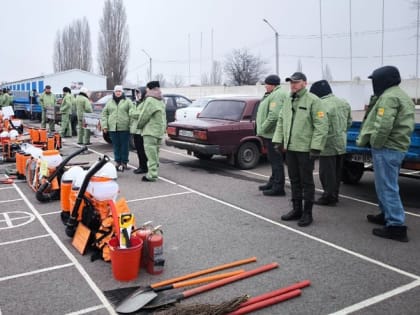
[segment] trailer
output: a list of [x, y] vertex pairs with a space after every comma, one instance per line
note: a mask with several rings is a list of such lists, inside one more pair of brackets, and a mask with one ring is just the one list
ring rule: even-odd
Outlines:
[[[370, 148], [364, 147], [358, 147], [356, 144], [356, 140], [359, 134], [365, 111], [363, 110], [359, 110], [355, 111], [352, 111], [353, 122], [347, 133], [347, 143], [346, 154], [343, 166], [342, 175], [342, 181], [347, 184], [357, 184], [361, 179], [365, 171], [374, 171], [373, 168], [372, 158]], [[401, 169], [400, 176], [410, 177], [420, 179], [420, 109], [416, 108], [415, 129], [411, 137], [411, 142], [402, 164]]]

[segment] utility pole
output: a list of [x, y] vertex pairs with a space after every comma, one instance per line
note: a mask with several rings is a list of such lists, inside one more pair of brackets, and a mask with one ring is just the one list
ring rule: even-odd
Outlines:
[[152, 81], [152, 58], [143, 48], [142, 50], [149, 58], [149, 69], [150, 67], [149, 71], [150, 69], [149, 74], [149, 81]]
[[276, 74], [279, 75], [279, 34], [275, 28], [269, 23], [267, 19], [264, 18], [263, 21], [264, 22], [274, 31], [275, 35], [275, 47], [276, 65]]

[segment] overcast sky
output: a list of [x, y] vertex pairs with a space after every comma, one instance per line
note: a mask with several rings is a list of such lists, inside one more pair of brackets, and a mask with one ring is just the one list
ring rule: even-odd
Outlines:
[[[124, 0], [129, 28], [130, 46], [127, 81], [137, 84], [144, 84], [148, 77], [149, 60], [143, 49], [152, 57], [153, 74], [162, 73], [167, 81], [173, 81], [175, 76], [182, 76], [185, 83], [200, 83], [200, 73], [209, 73], [212, 59], [223, 62], [225, 58], [233, 49], [246, 48], [252, 53], [266, 61], [267, 74], [275, 72], [275, 32], [262, 20], [266, 18], [279, 33], [279, 74], [282, 79], [296, 71], [299, 59], [310, 81], [321, 79], [321, 24], [322, 28], [323, 64], [329, 66], [334, 80], [350, 80], [350, 15], [352, 34], [352, 75], [364, 79], [376, 68], [381, 66], [382, 52], [384, 65], [391, 64], [399, 68], [404, 79], [416, 75], [416, 27], [417, 11], [411, 0], [267, 0], [262, 1], [250, 0]], [[76, 19], [86, 16], [90, 25], [93, 54], [93, 72], [97, 71], [97, 54], [99, 21], [102, 16], [103, 0], [15, 0], [1, 2], [0, 28], [3, 34], [0, 52], [0, 81], [12, 81], [53, 73], [52, 55], [57, 31], [61, 31]], [[382, 16], [384, 17], [384, 38], [382, 51]], [[320, 24], [320, 2], [322, 19]], [[352, 9], [350, 14], [349, 7], [350, 1]], [[385, 8], [382, 15], [382, 2]]]

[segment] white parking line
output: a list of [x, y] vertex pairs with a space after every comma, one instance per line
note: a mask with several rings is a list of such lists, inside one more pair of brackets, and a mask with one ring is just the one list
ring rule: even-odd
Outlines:
[[370, 298], [345, 308], [333, 313], [328, 315], [345, 315], [360, 310], [377, 303], [385, 300], [392, 297], [418, 287], [420, 286], [420, 279], [399, 287], [395, 289], [376, 296]]
[[70, 267], [74, 265], [73, 263], [67, 263], [69, 264], [57, 265], [52, 267], [44, 268], [28, 272], [19, 274], [17, 274], [0, 278], [0, 282], [12, 279], [28, 276], [45, 272], [53, 270], [55, 270]]
[[175, 193], [171, 194], [161, 195], [150, 197], [148, 197], [136, 199], [127, 200], [127, 203], [140, 201], [156, 199], [165, 198], [169, 197], [182, 195], [186, 194], [190, 194], [193, 192], [187, 191], [185, 192]]
[[98, 305], [96, 306], [90, 307], [85, 309], [74, 312], [68, 313], [65, 315], [78, 315], [90, 313], [94, 311], [96, 311], [104, 308], [104, 306], [102, 305]]
[[22, 201], [24, 199], [19, 198], [18, 199], [14, 199], [4, 200], [0, 201], [0, 204], [9, 203], [18, 201]]
[[21, 239], [16, 240], [12, 241], [4, 242], [0, 243], [0, 246], [5, 245], [13, 244], [27, 241], [37, 239], [46, 237], [50, 237], [52, 235], [46, 234], [42, 235], [41, 235], [33, 237]]
[[109, 314], [113, 315], [117, 315], [117, 314], [102, 292], [95, 283], [83, 267], [74, 256], [61, 241], [51, 228], [47, 224], [44, 219], [36, 209], [30, 202], [19, 187], [15, 183], [13, 185], [26, 204], [47, 232], [62, 251], [68, 258], [82, 276], [97, 296], [107, 310]]

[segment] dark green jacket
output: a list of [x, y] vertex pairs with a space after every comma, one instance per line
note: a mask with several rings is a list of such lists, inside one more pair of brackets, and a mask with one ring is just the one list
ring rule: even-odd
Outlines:
[[284, 102], [288, 99], [288, 93], [282, 90], [280, 86], [277, 86], [272, 92], [265, 96], [262, 100], [259, 105], [257, 114], [256, 119], [256, 125], [257, 135], [265, 138], [272, 139], [276, 126], [279, 114]]
[[311, 93], [305, 88], [297, 92], [297, 97], [293, 100], [289, 97], [280, 112], [276, 128], [272, 141], [275, 143], [282, 143], [285, 149], [292, 151], [303, 152], [308, 152], [312, 149], [321, 151], [324, 149], [328, 131], [328, 118], [321, 102], [317, 96]]
[[394, 86], [385, 90], [376, 101], [369, 113], [363, 122], [360, 133], [356, 141], [357, 146], [365, 146], [369, 145], [375, 149], [386, 148], [407, 153], [410, 143], [410, 138], [415, 126], [415, 105], [409, 96], [398, 86]]
[[351, 114], [351, 108], [349, 104], [344, 100], [337, 97], [332, 94], [330, 94], [321, 98], [321, 101], [327, 113], [328, 117], [329, 128], [326, 142], [324, 150], [321, 152], [321, 156], [327, 156], [340, 155], [346, 153], [347, 130], [351, 125], [352, 121]]

